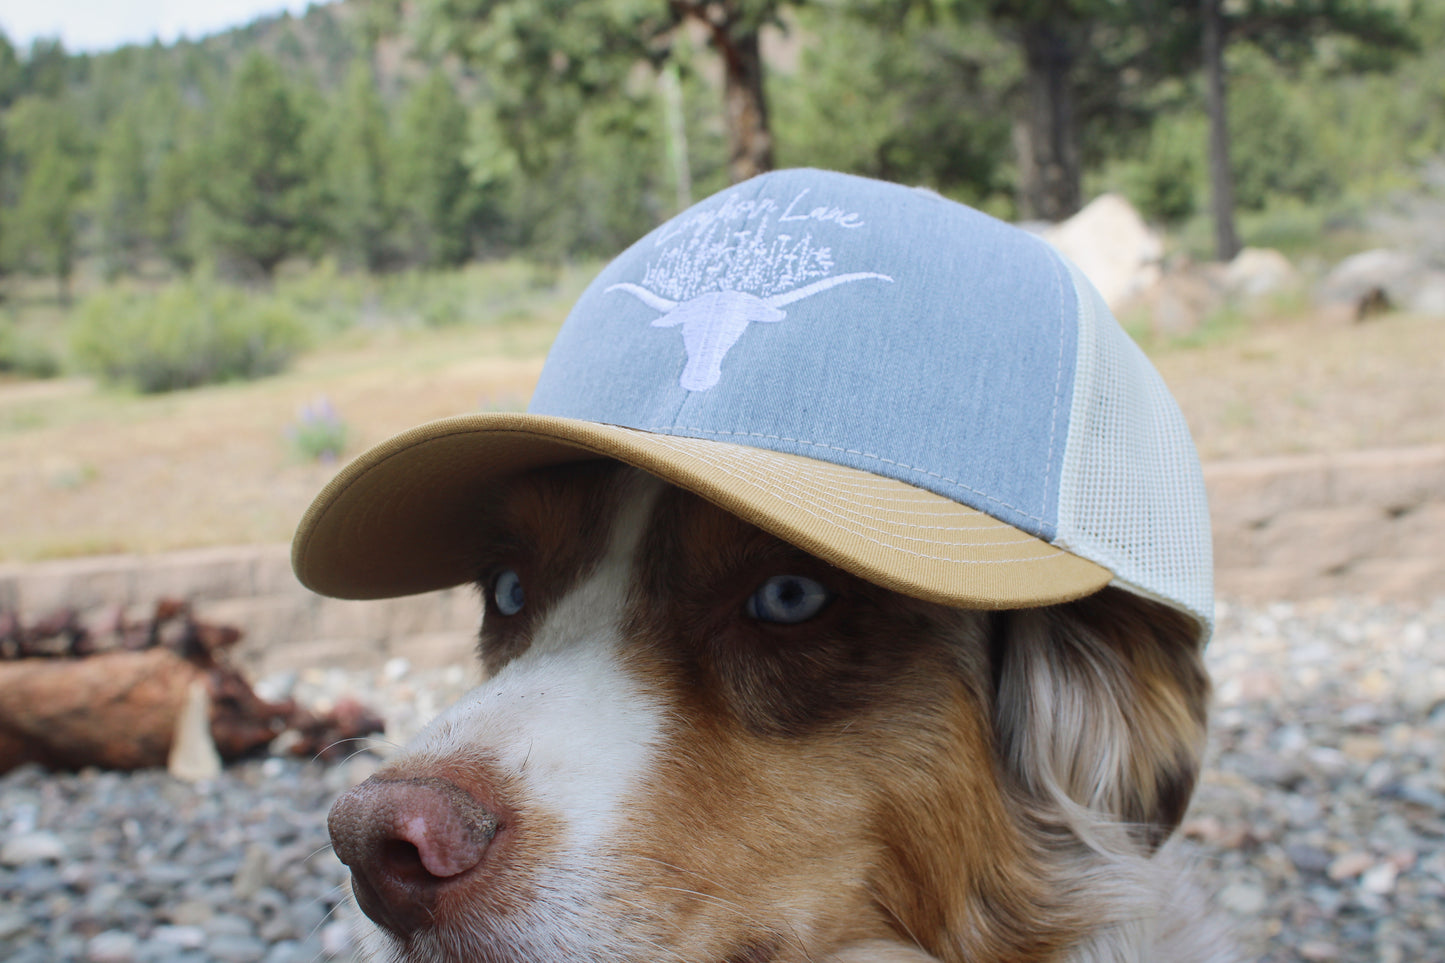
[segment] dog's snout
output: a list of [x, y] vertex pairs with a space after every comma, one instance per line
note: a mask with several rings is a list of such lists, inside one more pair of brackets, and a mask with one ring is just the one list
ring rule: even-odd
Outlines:
[[352, 885], [360, 909], [375, 922], [398, 935], [411, 933], [435, 918], [437, 904], [447, 889], [483, 862], [500, 826], [498, 817], [455, 783], [436, 777], [389, 779], [372, 777], [341, 796], [329, 811], [328, 826], [336, 856], [352, 870]]

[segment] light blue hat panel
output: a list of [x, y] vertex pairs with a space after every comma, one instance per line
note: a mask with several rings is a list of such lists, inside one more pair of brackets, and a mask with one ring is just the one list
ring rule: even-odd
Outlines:
[[671, 420], [688, 393], [677, 384], [688, 358], [680, 337], [661, 337], [650, 325], [659, 313], [632, 298], [607, 293], [608, 287], [627, 274], [618, 267], [625, 254], [606, 268], [583, 293], [556, 337], [527, 411], [619, 425]]
[[1072, 394], [1078, 306], [1074, 288], [1059, 257], [1039, 239], [929, 192], [819, 171], [785, 171], [751, 180], [699, 205], [650, 234], [611, 264], [583, 296], [558, 337], [530, 411], [786, 451], [891, 476], [975, 507], [1044, 539], [1052, 539]]

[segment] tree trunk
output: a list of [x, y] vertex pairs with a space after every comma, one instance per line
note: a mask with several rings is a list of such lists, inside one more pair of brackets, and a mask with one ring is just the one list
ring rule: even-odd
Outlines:
[[1207, 109], [1210, 126], [1209, 159], [1212, 215], [1214, 220], [1216, 256], [1220, 261], [1230, 261], [1237, 255], [1240, 246], [1235, 227], [1234, 216], [1235, 203], [1227, 123], [1227, 108], [1223, 56], [1225, 41], [1221, 0], [1203, 0], [1203, 57], [1206, 80]]
[[757, 30], [734, 33], [725, 29], [717, 31], [718, 47], [725, 67], [725, 109], [730, 145], [728, 169], [731, 182], [737, 183], [771, 170], [773, 166], [773, 147], [763, 83], [763, 67]]
[[706, 26], [713, 46], [723, 62], [725, 114], [730, 146], [728, 168], [731, 183], [740, 182], [773, 169], [773, 148], [764, 88], [764, 67], [760, 50], [759, 27], [746, 16], [741, 0], [668, 0], [678, 19], [692, 18]]
[[1067, 24], [1035, 22], [1020, 24], [1019, 29], [1026, 62], [1025, 108], [1014, 124], [1013, 135], [1019, 170], [1018, 199], [1022, 219], [1065, 220], [1081, 207], [1081, 172], [1077, 126], [1070, 80], [1075, 57], [1073, 32]]

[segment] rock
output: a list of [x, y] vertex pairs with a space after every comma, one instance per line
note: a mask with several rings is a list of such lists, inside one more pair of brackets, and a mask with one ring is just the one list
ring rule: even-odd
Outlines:
[[1043, 236], [1078, 266], [1099, 291], [1111, 309], [1115, 309], [1152, 287], [1160, 280], [1163, 245], [1158, 235], [1150, 229], [1132, 205], [1119, 194], [1104, 194], [1094, 200], [1071, 218], [1046, 230]]
[[1418, 278], [1406, 304], [1407, 308], [1416, 313], [1432, 317], [1445, 317], [1445, 271], [1432, 270]]
[[211, 938], [208, 942], [206, 948], [211, 957], [224, 963], [257, 963], [267, 956], [267, 947], [260, 940], [253, 937], [224, 934]]
[[1246, 247], [1230, 262], [1223, 274], [1223, 283], [1229, 295], [1250, 300], [1296, 288], [1301, 282], [1300, 274], [1283, 254], [1273, 249]]
[[39, 862], [58, 862], [64, 859], [67, 851], [64, 842], [54, 833], [38, 830], [11, 837], [0, 848], [0, 865], [16, 867]]
[[0, 943], [7, 941], [11, 938], [24, 932], [29, 926], [29, 922], [23, 913], [11, 911], [0, 912]]
[[1331, 880], [1340, 881], [1358, 876], [1374, 865], [1374, 858], [1367, 852], [1354, 851], [1343, 855], [1334, 860], [1328, 868], [1327, 874]]
[[264, 846], [254, 843], [247, 847], [240, 866], [233, 879], [232, 888], [236, 901], [245, 902], [250, 900], [267, 884], [269, 869], [268, 851]]
[[151, 934], [152, 942], [182, 949], [200, 949], [204, 947], [206, 938], [205, 930], [197, 926], [161, 925], [156, 927]]
[[1377, 248], [1355, 254], [1338, 263], [1327, 275], [1319, 292], [1324, 300], [1355, 302], [1374, 289], [1383, 289], [1388, 295], [1392, 287], [1397, 290], [1404, 280], [1420, 270], [1422, 266], [1415, 256], [1405, 251], [1382, 248]]
[[1387, 861], [1373, 866], [1363, 873], [1360, 882], [1361, 888], [1366, 892], [1381, 896], [1388, 895], [1394, 891], [1400, 870], [1392, 863]]
[[135, 936], [129, 933], [111, 930], [101, 933], [91, 938], [86, 947], [86, 960], [90, 963], [129, 963], [136, 958], [139, 942]]
[[1205, 275], [1186, 263], [1173, 269], [1154, 286], [1137, 299], [1136, 303], [1148, 306], [1151, 316], [1151, 328], [1155, 333], [1173, 337], [1185, 336], [1197, 330], [1205, 319], [1225, 305], [1224, 293]]
[[296, 686], [299, 676], [295, 670], [288, 670], [269, 674], [255, 684], [254, 690], [259, 698], [269, 702], [280, 702], [291, 698]]
[[383, 675], [388, 682], [397, 682], [405, 678], [411, 670], [410, 662], [404, 657], [393, 657], [384, 664]]
[[1320, 300], [1326, 303], [1347, 303], [1354, 306], [1358, 318], [1375, 311], [1390, 308], [1401, 309], [1433, 316], [1445, 316], [1445, 270], [1433, 267], [1417, 254], [1403, 250], [1378, 248], [1356, 254], [1339, 263], [1326, 277], [1319, 290]]
[[1385, 749], [1383, 742], [1379, 738], [1372, 736], [1347, 736], [1341, 743], [1340, 749], [1345, 756], [1352, 761], [1365, 764], [1372, 763], [1384, 753]]
[[202, 928], [208, 937], [212, 939], [221, 936], [238, 936], [251, 937], [255, 935], [255, 926], [248, 918], [231, 913], [223, 913], [214, 916], [204, 924]]
[[1239, 915], [1250, 916], [1257, 914], [1264, 910], [1268, 903], [1268, 896], [1262, 887], [1255, 884], [1242, 882], [1229, 884], [1215, 896], [1216, 900], [1228, 910]]
[[1285, 850], [1294, 865], [1299, 871], [1309, 873], [1325, 873], [1331, 864], [1331, 860], [1328, 853], [1319, 847], [1301, 843], [1286, 844]]
[[271, 945], [263, 963], [315, 963], [317, 957], [315, 953], [294, 940], [282, 940]]
[[166, 915], [170, 922], [179, 927], [200, 927], [207, 923], [215, 914], [215, 910], [210, 903], [196, 899], [188, 899], [177, 903], [170, 907]]

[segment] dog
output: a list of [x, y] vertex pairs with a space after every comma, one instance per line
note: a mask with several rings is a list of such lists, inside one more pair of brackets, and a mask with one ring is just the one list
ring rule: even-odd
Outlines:
[[1212, 605], [1208, 524], [1197, 458], [1169, 394], [1084, 279], [1038, 239], [936, 196], [823, 171], [768, 174], [699, 204], [623, 253], [584, 294], [557, 339], [527, 414], [470, 414], [413, 429], [368, 451], [328, 484], [299, 527], [292, 558], [302, 583], [337, 597], [379, 598], [471, 582], [483, 599], [478, 655], [487, 679], [332, 807], [328, 822], [336, 855], [349, 867], [369, 958], [394, 963], [1218, 963], [1232, 958], [1173, 838], [1199, 775], [1210, 687], [1202, 661]]
[[587, 960], [710, 963], [1223, 960], [1176, 860], [1159, 851], [1180, 821], [1199, 770], [1209, 685], [1189, 622], [1166, 607], [1111, 588], [1077, 602], [1031, 610], [972, 612], [909, 598], [846, 574], [679, 489], [615, 464], [591, 462], [518, 476], [479, 522], [476, 573], [486, 601], [479, 654], [490, 680], [434, 721], [409, 748], [336, 803], [329, 820], [336, 853], [352, 869], [357, 904], [375, 924], [366, 942], [375, 960], [541, 963]]

